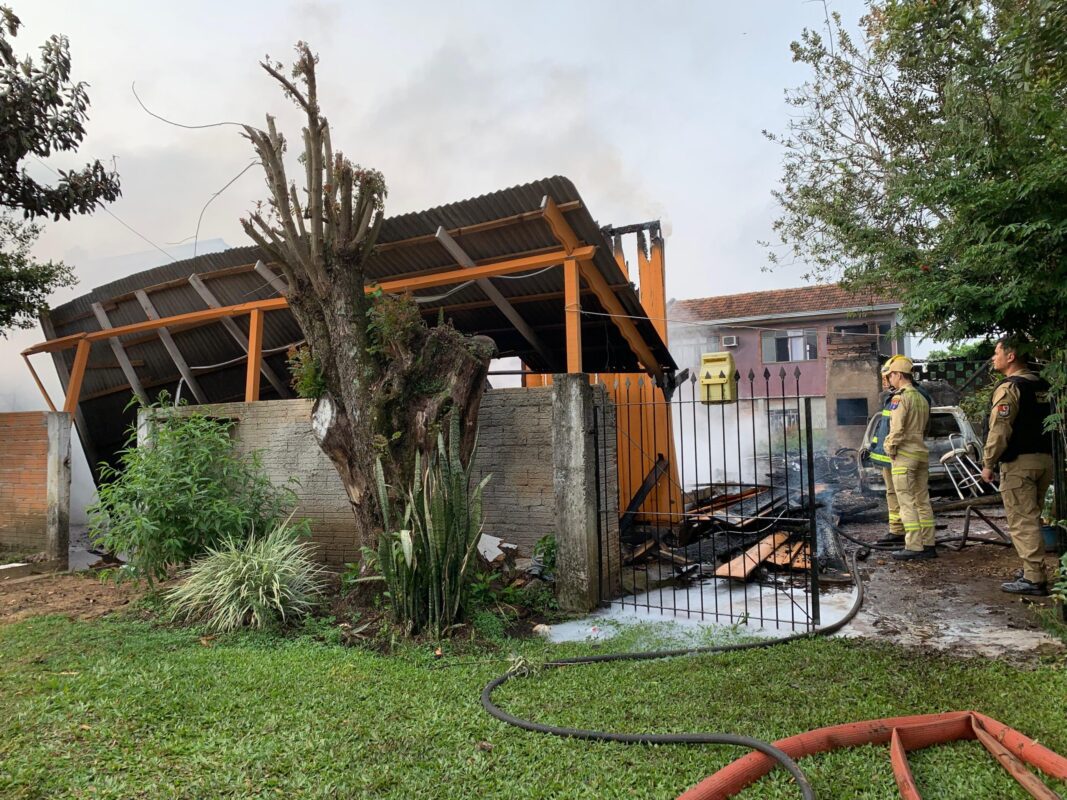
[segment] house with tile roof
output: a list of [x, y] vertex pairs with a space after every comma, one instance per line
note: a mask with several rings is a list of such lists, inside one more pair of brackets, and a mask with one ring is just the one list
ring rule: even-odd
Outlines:
[[766, 396], [761, 386], [765, 369], [776, 379], [784, 367], [792, 382], [796, 368], [800, 369], [799, 387], [801, 396], [812, 397], [815, 426], [831, 432], [830, 442], [848, 443], [856, 427], [864, 426], [878, 399], [878, 361], [896, 353], [910, 354], [910, 341], [896, 333], [900, 302], [892, 298], [850, 293], [836, 283], [671, 301], [667, 309], [670, 350], [679, 367], [696, 373], [702, 353], [730, 351], [742, 376], [755, 373], [754, 397]]

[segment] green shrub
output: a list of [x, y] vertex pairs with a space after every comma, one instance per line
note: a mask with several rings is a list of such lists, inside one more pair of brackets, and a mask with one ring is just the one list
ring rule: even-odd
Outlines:
[[557, 541], [554, 534], [549, 534], [540, 538], [535, 544], [533, 550], [533, 554], [540, 562], [543, 573], [554, 574], [556, 569], [557, 551]]
[[439, 637], [464, 618], [468, 596], [468, 571], [475, 560], [474, 555], [482, 526], [482, 493], [489, 476], [472, 489], [470, 470], [462, 465], [459, 452], [459, 418], [452, 416], [449, 448], [439, 434], [436, 455], [431, 455], [428, 470], [422, 471], [421, 460], [417, 454], [413, 484], [408, 491], [405, 510], [394, 526], [380, 460], [376, 466], [377, 484], [384, 525], [377, 553], [377, 564], [385, 581], [394, 618], [410, 634], [427, 632]]
[[182, 415], [168, 415], [162, 406], [154, 406], [151, 415], [150, 441], [138, 447], [136, 425], [132, 426], [117, 469], [101, 463], [98, 499], [89, 509], [91, 540], [112, 553], [125, 553], [134, 576], [150, 581], [165, 577], [168, 565], [185, 563], [227, 538], [241, 542], [252, 530], [269, 530], [295, 506], [296, 497], [291, 489], [274, 487], [263, 472], [257, 454], [245, 459], [237, 453], [231, 434], [234, 421], [214, 419], [198, 412]]
[[208, 555], [198, 560], [183, 574], [184, 582], [168, 594], [173, 618], [205, 622], [212, 631], [227, 632], [242, 628], [262, 628], [274, 623], [304, 616], [311, 610], [324, 587], [325, 570], [315, 562], [309, 544], [299, 541], [300, 527], [285, 521], [274, 526], [266, 535], [258, 536], [254, 533], [245, 540], [228, 538], [219, 546], [209, 548]]
[[1067, 603], [1067, 552], [1060, 557], [1059, 575], [1053, 586], [1053, 594], [1060, 602]]

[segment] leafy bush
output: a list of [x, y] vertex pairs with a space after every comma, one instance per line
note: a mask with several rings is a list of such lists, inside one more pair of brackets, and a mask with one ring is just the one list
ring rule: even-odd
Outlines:
[[1058, 577], [1054, 584], [1053, 593], [1060, 602], [1067, 604], [1067, 552], [1060, 557], [1059, 573]]
[[252, 535], [245, 540], [227, 537], [220, 546], [208, 548], [208, 555], [197, 561], [183, 574], [184, 582], [168, 594], [173, 618], [205, 622], [213, 631], [226, 632], [246, 627], [261, 628], [279, 621], [305, 616], [323, 591], [325, 570], [315, 562], [309, 544], [298, 540], [301, 526], [292, 526], [288, 520], [276, 525], [264, 536]]
[[377, 564], [385, 581], [394, 618], [411, 634], [427, 631], [439, 637], [464, 618], [468, 596], [468, 573], [482, 528], [482, 494], [489, 475], [472, 489], [470, 470], [462, 465], [459, 452], [459, 417], [452, 415], [449, 448], [439, 434], [436, 456], [432, 455], [427, 469], [423, 473], [420, 456], [416, 456], [413, 486], [408, 490], [405, 510], [394, 526], [391, 517], [389, 499], [380, 460], [376, 468], [377, 484], [384, 525], [377, 553]]
[[101, 484], [96, 502], [89, 508], [91, 540], [112, 553], [125, 553], [134, 574], [150, 581], [165, 577], [168, 565], [187, 562], [227, 538], [240, 542], [253, 530], [270, 530], [295, 506], [296, 497], [292, 490], [273, 486], [262, 470], [257, 454], [245, 459], [237, 453], [231, 434], [234, 421], [214, 419], [198, 412], [182, 415], [166, 415], [159, 406], [152, 407], [150, 440], [138, 447], [136, 425], [132, 426], [117, 468], [100, 464]]
[[540, 538], [535, 544], [533, 550], [533, 554], [536, 560], [538, 560], [542, 568], [542, 573], [554, 574], [556, 569], [557, 551], [557, 541], [554, 534], [549, 534]]

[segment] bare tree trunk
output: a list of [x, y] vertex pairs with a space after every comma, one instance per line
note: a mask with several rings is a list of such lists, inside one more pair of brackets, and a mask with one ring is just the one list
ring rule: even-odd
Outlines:
[[372, 253], [383, 216], [385, 186], [380, 173], [358, 167], [332, 151], [328, 123], [319, 114], [315, 76], [316, 57], [300, 42], [293, 76], [300, 87], [281, 74], [281, 64], [261, 64], [308, 115], [303, 134], [306, 181], [303, 207], [295, 184], [287, 181], [283, 159], [286, 143], [269, 115], [266, 131], [244, 128], [263, 164], [270, 193], [269, 206], [241, 221], [245, 230], [279, 265], [289, 282], [288, 302], [328, 389], [314, 408], [313, 423], [318, 441], [335, 466], [348, 495], [355, 518], [355, 543], [372, 546], [382, 522], [374, 485], [374, 461], [381, 459], [387, 482], [397, 494], [412, 481], [415, 452], [429, 453], [439, 432], [448, 435], [448, 415], [460, 414], [463, 458], [469, 458], [476, 429], [477, 414], [495, 344], [486, 337], [467, 337], [445, 324], [427, 328], [413, 299], [366, 293], [363, 265]]

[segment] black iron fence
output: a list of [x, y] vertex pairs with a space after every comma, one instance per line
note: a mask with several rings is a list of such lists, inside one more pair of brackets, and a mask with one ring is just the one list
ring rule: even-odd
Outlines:
[[[820, 619], [816, 522], [815, 448], [812, 399], [801, 394], [801, 369], [791, 365], [757, 373], [705, 375], [711, 386], [694, 375], [682, 383], [668, 400], [642, 376], [612, 376], [594, 411], [594, 433], [597, 440], [597, 503], [602, 603], [678, 617], [693, 617], [793, 630], [811, 630]], [[618, 463], [610, 465], [607, 460], [611, 451]], [[717, 400], [725, 391], [728, 402], [708, 402]]]

